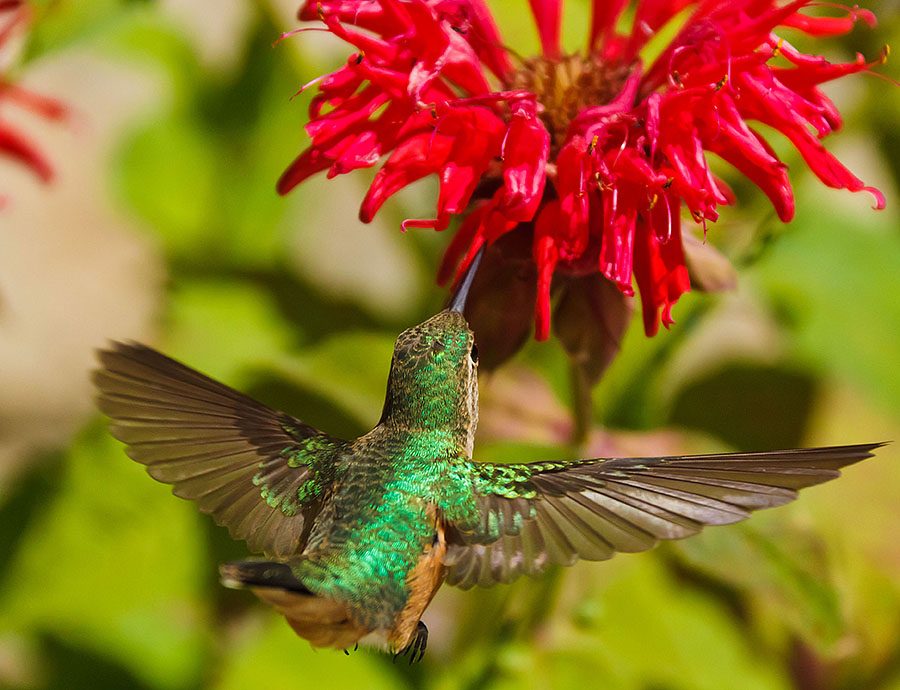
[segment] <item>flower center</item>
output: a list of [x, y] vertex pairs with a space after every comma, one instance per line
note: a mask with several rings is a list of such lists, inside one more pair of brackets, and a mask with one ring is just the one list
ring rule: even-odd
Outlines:
[[558, 150], [564, 142], [569, 124], [584, 107], [603, 105], [611, 101], [620, 90], [631, 69], [627, 66], [610, 66], [594, 56], [585, 57], [577, 53], [554, 59], [541, 56], [528, 59], [511, 78], [508, 85], [509, 89], [523, 89], [534, 93], [544, 109], [540, 116], [551, 136], [552, 149]]

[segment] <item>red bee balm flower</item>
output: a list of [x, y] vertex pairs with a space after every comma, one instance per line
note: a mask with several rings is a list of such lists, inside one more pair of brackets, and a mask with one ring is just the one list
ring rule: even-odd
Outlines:
[[[0, 117], [0, 155], [5, 155], [17, 160], [27, 166], [45, 182], [52, 178], [53, 170], [46, 158], [28, 139]], [[16, 104], [48, 119], [62, 119], [67, 111], [58, 101], [28, 91], [11, 83], [0, 68], [0, 105], [7, 102]], [[0, 49], [10, 40], [17, 29], [25, 29], [30, 18], [30, 10], [22, 0], [0, 0]]]
[[[857, 179], [819, 141], [842, 124], [835, 105], [817, 88], [824, 82], [870, 68], [861, 55], [851, 64], [831, 64], [823, 58], [803, 54], [774, 33], [780, 26], [817, 37], [848, 33], [858, 19], [874, 24], [871, 12], [847, 9], [842, 17], [812, 17], [799, 12], [811, 2], [799, 0], [782, 5], [770, 0], [637, 0], [630, 34], [618, 33], [625, 0], [595, 0], [586, 54], [564, 54], [560, 47], [561, 0], [531, 0], [544, 54], [526, 60], [512, 59], [483, 0], [315, 0], [300, 9], [301, 20], [321, 19], [329, 31], [357, 48], [344, 67], [322, 78], [310, 108], [309, 134], [313, 142], [282, 175], [277, 188], [283, 194], [314, 173], [328, 169], [328, 177], [371, 165], [387, 156], [360, 208], [360, 218], [368, 223], [389, 196], [426, 175], [437, 174], [441, 183], [435, 219], [404, 221], [403, 227], [447, 228], [451, 214], [467, 214], [446, 255], [440, 277], [447, 280], [461, 260], [463, 268], [479, 248], [521, 225], [529, 227], [537, 273], [536, 336], [545, 339], [549, 332], [550, 286], [555, 271], [584, 276], [598, 271], [627, 295], [633, 294], [632, 274], [640, 291], [646, 333], [653, 336], [660, 322], [671, 325], [671, 306], [690, 286], [680, 227], [682, 205], [698, 223], [716, 220], [718, 206], [733, 201], [729, 188], [710, 171], [707, 153], [715, 153], [761, 188], [783, 221], [791, 220], [795, 207], [785, 165], [748, 121], [762, 122], [786, 135], [821, 181], [831, 187], [872, 192], [880, 209], [884, 196]], [[694, 8], [671, 42], [651, 62], [645, 59], [649, 40], [676, 15]]]

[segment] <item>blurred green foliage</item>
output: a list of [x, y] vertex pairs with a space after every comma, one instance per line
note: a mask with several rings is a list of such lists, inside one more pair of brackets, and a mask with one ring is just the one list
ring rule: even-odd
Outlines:
[[[0, 496], [0, 687], [169, 690], [271, 688], [580, 688], [588, 684], [622, 690], [831, 690], [900, 689], [900, 553], [896, 544], [897, 450], [891, 447], [838, 482], [807, 493], [799, 504], [642, 555], [589, 564], [490, 591], [442, 591], [424, 619], [432, 629], [430, 650], [419, 667], [391, 666], [390, 657], [364, 650], [350, 656], [312, 649], [250, 595], [223, 590], [216, 581], [217, 562], [244, 555], [243, 547], [148, 477], [94, 419], [65, 448], [33, 459]], [[352, 217], [343, 213], [362, 199], [357, 183], [310, 181], [285, 200], [274, 195], [274, 181], [302, 145], [307, 94], [289, 99], [299, 86], [344, 59], [302, 36], [271, 46], [288, 24], [281, 4], [247, 1], [234, 59], [220, 66], [201, 59], [197, 38], [155, 1], [44, 2], [28, 51], [30, 60], [66, 60], [67, 51], [87, 49], [151, 73], [165, 84], [164, 97], [123, 135], [105, 180], [118, 204], [136, 216], [164, 257], [169, 274], [159, 323], [162, 350], [337, 435], [359, 435], [378, 419], [394, 335], [430, 314], [444, 299], [431, 278], [446, 237], [418, 232], [396, 239], [399, 220], [429, 205], [411, 194], [384, 208], [382, 225], [364, 229], [385, 247], [391, 266], [352, 266], [372, 285], [349, 282], [336, 291], [329, 263], [351, 249]], [[676, 307], [676, 327], [648, 341], [637, 324], [628, 332], [622, 353], [594, 394], [596, 422], [639, 448], [661, 428], [681, 451], [881, 440], [900, 432], [900, 235], [897, 231], [900, 90], [863, 75], [854, 103], [840, 102], [849, 132], [831, 145], [880, 172], [889, 210], [874, 214], [862, 197], [821, 190], [795, 155], [788, 154], [798, 191], [798, 219], [788, 228], [777, 227], [762, 195], [730, 174], [741, 201], [708, 234], [742, 269], [737, 297], [688, 296]], [[570, 398], [566, 361], [553, 343], [528, 345], [513, 368], [537, 372], [548, 395], [532, 413], [547, 418], [544, 441], [496, 433], [478, 441], [480, 459], [535, 460], [566, 455], [566, 428], [558, 414]], [[879, 29], [851, 33], [835, 51], [863, 48], [870, 57], [900, 29], [885, 0]], [[496, 3], [500, 23], [525, 52], [537, 43], [517, 3]], [[571, 2], [566, 19], [572, 48], [581, 38], [587, 4]], [[492, 381], [487, 381], [483, 419], [502, 407], [491, 402]]]

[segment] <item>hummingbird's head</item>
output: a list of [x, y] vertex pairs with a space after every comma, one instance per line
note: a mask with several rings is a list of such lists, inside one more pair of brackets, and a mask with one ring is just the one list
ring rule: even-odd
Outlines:
[[424, 322], [401, 333], [396, 341], [382, 420], [420, 430], [440, 430], [464, 433], [464, 442], [470, 453], [477, 417], [477, 349], [474, 342], [474, 335], [460, 311], [444, 310]]

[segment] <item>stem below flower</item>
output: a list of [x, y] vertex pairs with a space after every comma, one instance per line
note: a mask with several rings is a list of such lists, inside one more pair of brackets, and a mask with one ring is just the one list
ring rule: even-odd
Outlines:
[[573, 425], [570, 443], [576, 450], [582, 451], [587, 441], [588, 435], [593, 423], [592, 381], [582, 366], [574, 358], [569, 359], [573, 415]]

